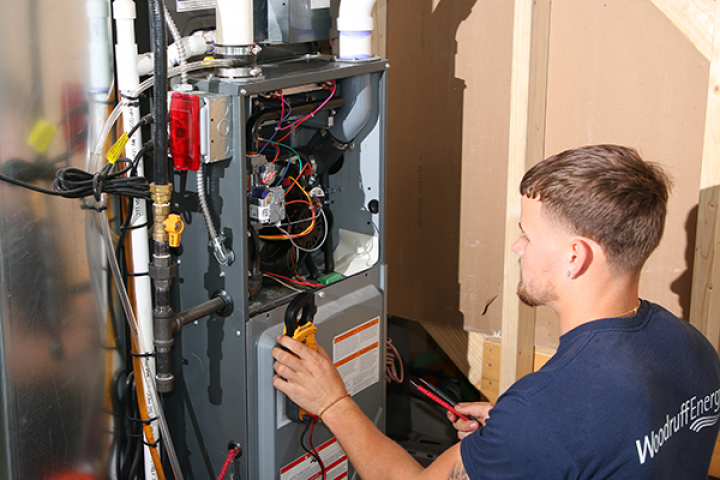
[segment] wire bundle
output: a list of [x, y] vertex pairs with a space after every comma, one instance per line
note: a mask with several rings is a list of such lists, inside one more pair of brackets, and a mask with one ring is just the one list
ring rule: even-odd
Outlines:
[[[323, 480], [326, 480], [327, 471], [324, 463], [320, 457], [319, 453], [313, 444], [312, 438], [314, 427], [318, 421], [318, 417], [309, 413], [305, 420], [305, 429], [301, 435], [300, 442], [303, 449], [317, 461], [321, 471]], [[305, 444], [304, 438], [308, 432], [309, 428], [309, 439], [308, 437], [309, 449]]]
[[[57, 171], [53, 185], [53, 190], [65, 198], [84, 198], [92, 196], [99, 202], [102, 193], [106, 193], [133, 198], [150, 199], [149, 183], [145, 177], [139, 176], [124, 176], [134, 168], [132, 164], [122, 169], [113, 172], [114, 164], [107, 163], [98, 173], [94, 174], [72, 167], [61, 169]], [[129, 162], [128, 158], [119, 160], [122, 161]]]
[[[55, 178], [53, 182], [53, 191], [11, 178], [0, 174], [0, 180], [41, 193], [66, 198], [74, 198], [79, 199], [93, 196], [97, 202], [100, 202], [102, 193], [110, 194], [132, 198], [150, 199], [149, 182], [145, 177], [136, 175], [137, 167], [142, 155], [138, 155], [132, 162], [126, 158], [121, 158], [113, 163], [107, 163], [95, 174], [73, 167], [62, 168], [56, 171]], [[131, 137], [139, 128], [154, 121], [154, 117], [146, 114], [128, 133], [127, 138]], [[129, 164], [124, 168], [114, 171], [118, 162]]]
[[[387, 342], [386, 346], [387, 350], [386, 359], [386, 382], [389, 383], [395, 382], [399, 383], [403, 383], [404, 377], [404, 371], [402, 359], [399, 353], [393, 344], [391, 339], [387, 337]], [[397, 365], [399, 365], [399, 375]]]

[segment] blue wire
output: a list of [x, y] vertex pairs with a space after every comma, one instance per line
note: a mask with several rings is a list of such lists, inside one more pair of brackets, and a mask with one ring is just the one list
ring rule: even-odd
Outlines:
[[[302, 161], [299, 155], [295, 149], [288, 145], [277, 142], [267, 139], [260, 139], [261, 141], [272, 144], [276, 145], [278, 147], [283, 147], [293, 152], [297, 158], [299, 166], [299, 171], [302, 171], [303, 167]], [[289, 171], [289, 167], [292, 159], [292, 155], [288, 159], [287, 166], [278, 182], [275, 186], [279, 186]]]

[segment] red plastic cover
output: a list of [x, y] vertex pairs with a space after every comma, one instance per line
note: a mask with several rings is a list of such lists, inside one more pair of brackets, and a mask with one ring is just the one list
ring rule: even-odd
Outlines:
[[179, 170], [198, 170], [200, 166], [200, 98], [196, 95], [173, 92], [171, 99], [169, 123], [170, 131], [169, 146], [175, 168]]

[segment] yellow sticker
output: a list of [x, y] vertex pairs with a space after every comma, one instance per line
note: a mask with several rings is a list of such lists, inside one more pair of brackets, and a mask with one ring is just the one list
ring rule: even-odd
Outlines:
[[123, 133], [122, 135], [116, 142], [109, 150], [107, 154], [107, 159], [111, 164], [115, 164], [118, 159], [121, 155], [126, 145], [129, 140], [127, 133]]
[[53, 138], [58, 128], [45, 119], [41, 119], [36, 122], [27, 138], [27, 143], [39, 154], [44, 154], [46, 153]]

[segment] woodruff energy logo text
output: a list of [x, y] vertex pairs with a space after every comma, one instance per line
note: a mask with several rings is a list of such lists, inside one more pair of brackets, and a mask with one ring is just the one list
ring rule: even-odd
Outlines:
[[644, 464], [648, 457], [653, 458], [664, 444], [677, 432], [682, 428], [688, 428], [696, 433], [704, 428], [716, 424], [720, 418], [720, 388], [718, 390], [704, 397], [699, 398], [694, 396], [682, 403], [678, 414], [672, 417], [666, 414], [666, 423], [656, 432], [652, 431], [641, 440], [635, 440], [640, 464]]

